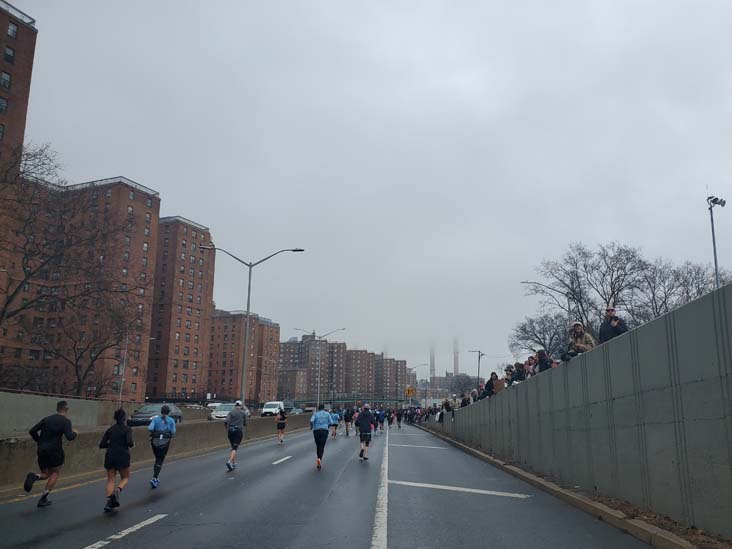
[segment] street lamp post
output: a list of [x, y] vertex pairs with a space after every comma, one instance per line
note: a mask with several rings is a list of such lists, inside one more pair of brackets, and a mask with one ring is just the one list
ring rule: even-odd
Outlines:
[[221, 251], [235, 260], [248, 268], [248, 278], [247, 301], [245, 320], [245, 332], [244, 355], [242, 365], [241, 388], [241, 397], [242, 403], [246, 404], [246, 368], [248, 360], [250, 324], [250, 312], [251, 290], [252, 272], [253, 268], [279, 254], [285, 252], [303, 252], [306, 250], [299, 248], [283, 249], [269, 255], [255, 262], [248, 262], [241, 259], [224, 249], [213, 245], [211, 246], [199, 246], [199, 249]]
[[713, 196], [709, 196], [707, 199], [708, 207], [710, 215], [712, 237], [713, 243], [713, 247], [715, 271], [715, 281], [717, 290], [720, 286], [720, 281], [718, 263], [716, 243], [715, 229], [713, 212], [713, 208], [718, 205], [723, 208], [726, 204], [726, 200]]
[[[318, 343], [317, 348], [318, 379], [317, 396], [317, 401], [316, 408], [318, 408], [320, 404], [321, 382], [321, 354], [320, 349], [321, 345]], [[317, 340], [323, 341], [325, 337], [337, 332], [346, 330], [346, 328], [341, 328], [333, 330], [325, 334], [321, 335], [316, 335], [315, 330], [309, 331], [305, 330], [301, 328], [295, 328], [295, 330], [304, 332], [311, 335]], [[331, 384], [333, 381], [331, 378]]]
[[478, 390], [480, 387], [480, 370], [481, 358], [487, 355], [480, 350], [472, 350], [468, 352], [475, 353], [477, 353], [478, 357], [478, 368], [477, 385]]
[[[120, 371], [119, 394], [118, 399], [121, 407], [122, 401], [123, 386], [125, 381], [124, 376], [128, 361], [129, 343], [129, 335], [126, 331], [125, 336], [125, 346], [123, 352], [123, 359], [120, 363]], [[156, 338], [148, 338], [148, 341], [152, 341], [156, 340]]]

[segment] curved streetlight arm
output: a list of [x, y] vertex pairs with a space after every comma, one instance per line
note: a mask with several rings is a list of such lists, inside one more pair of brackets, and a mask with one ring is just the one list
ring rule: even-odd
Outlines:
[[254, 265], [241, 259], [230, 252], [222, 248], [214, 246], [199, 246], [199, 249], [213, 250], [222, 252], [226, 254], [238, 262], [250, 268]]
[[345, 331], [347, 329], [345, 328], [340, 328], [331, 331], [321, 336], [316, 336], [320, 339], [323, 339], [328, 336], [334, 333], [341, 331]]
[[294, 249], [283, 249], [276, 252], [262, 259], [251, 264], [252, 267], [256, 266], [264, 262], [281, 253], [286, 252], [297, 252], [304, 251], [304, 250], [296, 248], [292, 248]]
[[198, 248], [204, 248], [202, 249], [221, 251], [240, 263], [250, 268], [252, 268], [264, 262], [281, 253], [286, 252], [298, 252], [305, 251], [299, 248], [287, 249], [283, 249], [276, 252], [258, 261], [254, 262], [248, 262], [241, 259], [225, 249], [219, 247], [213, 246], [201, 246]]

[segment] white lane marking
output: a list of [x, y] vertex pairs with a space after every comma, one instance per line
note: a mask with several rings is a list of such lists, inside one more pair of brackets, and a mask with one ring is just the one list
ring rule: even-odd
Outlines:
[[406, 447], [419, 448], [438, 449], [445, 450], [449, 448], [447, 447], [425, 446], [421, 445], [414, 445], [396, 444], [392, 444], [389, 446]]
[[276, 465], [281, 463], [292, 458], [292, 456], [287, 456], [283, 458], [272, 463], [272, 465]]
[[394, 484], [414, 487], [427, 488], [451, 491], [463, 492], [480, 494], [521, 499], [526, 499], [532, 497], [532, 496], [525, 494], [492, 491], [452, 486], [399, 481], [389, 480], [389, 484]]
[[388, 505], [388, 452], [389, 446], [388, 441], [389, 435], [387, 431], [383, 457], [381, 467], [379, 485], [376, 501], [376, 508], [372, 538], [371, 549], [387, 549]]
[[129, 534], [139, 530], [146, 526], [154, 523], [166, 517], [168, 514], [160, 514], [152, 517], [120, 532], [109, 537], [108, 539], [115, 540], [123, 538]]
[[122, 538], [166, 517], [168, 514], [160, 514], [152, 517], [106, 538], [106, 540], [101, 540], [82, 549], [98, 549], [107, 545], [113, 540], [123, 539]]

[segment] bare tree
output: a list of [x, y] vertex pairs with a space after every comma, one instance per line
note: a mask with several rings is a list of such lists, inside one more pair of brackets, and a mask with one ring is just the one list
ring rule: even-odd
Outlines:
[[75, 301], [122, 288], [121, 284], [115, 282], [115, 271], [108, 267], [109, 259], [115, 257], [115, 250], [109, 250], [109, 244], [115, 241], [113, 237], [126, 229], [124, 222], [117, 222], [99, 210], [99, 190], [93, 185], [68, 187], [58, 174], [60, 167], [56, 155], [47, 145], [35, 146], [31, 145], [13, 155], [11, 159], [0, 166], [0, 226], [4, 228], [0, 235], [0, 326], [27, 311], [57, 311]]
[[464, 393], [469, 393], [472, 389], [476, 387], [474, 380], [466, 374], [462, 373], [457, 375], [453, 376], [450, 382], [450, 389], [451, 393], [455, 394], [460, 395]]
[[541, 349], [545, 350], [549, 356], [558, 356], [567, 349], [568, 327], [567, 316], [561, 312], [546, 312], [533, 317], [527, 317], [515, 327], [509, 339], [509, 348], [516, 355], [523, 351], [534, 353]]
[[[714, 270], [709, 266], [687, 262], [677, 266], [665, 259], [646, 260], [638, 249], [613, 242], [592, 250], [579, 243], [572, 244], [559, 260], [543, 261], [537, 270], [543, 280], [528, 282], [528, 294], [542, 297], [543, 312], [533, 317], [529, 317], [517, 325], [509, 340], [509, 346], [514, 352], [542, 347], [552, 354], [546, 345], [553, 345], [554, 322], [559, 323], [560, 319], [569, 318], [581, 321], [590, 333], [597, 334], [606, 306], [613, 305], [624, 312], [631, 327], [638, 326], [706, 294], [715, 288]], [[723, 270], [720, 274], [725, 284], [732, 279], [729, 272]]]
[[100, 396], [108, 391], [114, 379], [107, 361], [121, 362], [121, 357], [116, 357], [114, 352], [126, 347], [127, 339], [135, 330], [137, 320], [127, 300], [122, 299], [116, 303], [98, 298], [91, 302], [80, 301], [80, 305], [67, 310], [63, 317], [52, 323], [46, 322], [33, 326], [28, 326], [34, 342], [40, 346], [45, 354], [50, 354], [69, 375], [73, 394], [83, 396], [90, 385], [94, 387], [94, 396]]

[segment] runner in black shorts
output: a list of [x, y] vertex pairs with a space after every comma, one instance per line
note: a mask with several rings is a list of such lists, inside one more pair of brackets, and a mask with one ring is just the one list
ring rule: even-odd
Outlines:
[[276, 423], [277, 433], [278, 439], [280, 444], [283, 444], [284, 440], [284, 432], [286, 428], [287, 418], [285, 411], [281, 408], [276, 416]]
[[37, 454], [40, 473], [28, 472], [24, 484], [25, 491], [30, 492], [34, 483], [38, 480], [47, 479], [46, 487], [36, 506], [41, 507], [48, 507], [52, 502], [48, 500], [49, 494], [54, 488], [58, 480], [61, 468], [65, 462], [65, 457], [62, 445], [62, 437], [65, 436], [70, 441], [74, 440], [78, 433], [72, 426], [70, 420], [66, 417], [68, 410], [68, 405], [66, 401], [60, 401], [57, 405], [57, 413], [43, 419], [30, 429], [29, 433], [37, 444]]
[[236, 454], [239, 446], [241, 444], [244, 434], [244, 429], [246, 425], [246, 417], [245, 413], [242, 409], [242, 401], [235, 401], [235, 409], [230, 411], [225, 421], [225, 427], [227, 428], [229, 441], [231, 445], [231, 450], [229, 459], [226, 464], [228, 471], [232, 471], [237, 468]]
[[376, 425], [376, 417], [372, 414], [368, 404], [364, 404], [363, 409], [357, 419], [356, 424], [359, 431], [360, 443], [360, 450], [359, 457], [364, 460], [368, 460], [367, 454], [369, 445], [371, 440], [371, 427]]
[[348, 438], [353, 421], [354, 413], [353, 409], [349, 408], [345, 410], [344, 417], [345, 429], [346, 435]]
[[[132, 430], [126, 424], [126, 412], [122, 409], [118, 409], [114, 414], [115, 424], [105, 432], [99, 444], [99, 448], [106, 449], [104, 467], [107, 474], [107, 481], [106, 494], [107, 500], [104, 510], [108, 512], [120, 506], [119, 498], [130, 477], [130, 448], [134, 446]], [[120, 476], [120, 482], [115, 490], [115, 483], [118, 471]]]

